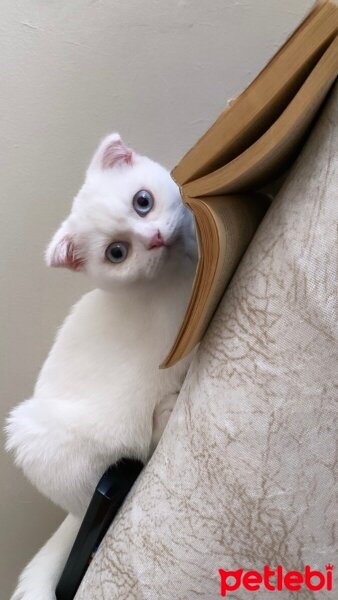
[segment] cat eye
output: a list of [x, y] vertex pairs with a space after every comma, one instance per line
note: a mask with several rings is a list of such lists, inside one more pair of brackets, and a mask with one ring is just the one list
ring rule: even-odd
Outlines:
[[121, 263], [127, 258], [129, 246], [127, 242], [114, 242], [107, 247], [105, 253], [106, 259], [113, 263]]
[[150, 191], [144, 190], [140, 190], [134, 195], [133, 200], [133, 206], [135, 210], [139, 216], [144, 217], [151, 211], [154, 205], [154, 200], [153, 196]]

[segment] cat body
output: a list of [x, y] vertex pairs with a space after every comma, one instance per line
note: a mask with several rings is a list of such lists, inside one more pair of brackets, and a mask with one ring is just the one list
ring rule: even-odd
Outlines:
[[12, 410], [7, 423], [7, 447], [15, 453], [16, 462], [38, 489], [70, 514], [58, 530], [23, 571], [12, 600], [55, 600], [54, 589], [85, 511], [98, 481], [108, 466], [123, 456], [147, 460], [157, 443], [176, 400], [190, 361], [186, 359], [170, 369], [160, 371], [159, 364], [169, 349], [184, 313], [191, 289], [196, 266], [196, 244], [192, 217], [180, 200], [179, 190], [163, 167], [127, 148], [117, 133], [103, 140], [93, 158], [83, 187], [74, 201], [72, 211], [56, 233], [46, 253], [47, 264], [86, 272], [98, 287], [80, 299], [64, 322], [39, 376], [33, 396]]

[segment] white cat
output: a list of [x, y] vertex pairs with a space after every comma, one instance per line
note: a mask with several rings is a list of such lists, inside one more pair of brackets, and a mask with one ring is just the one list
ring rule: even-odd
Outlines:
[[166, 170], [158, 164], [126, 147], [118, 134], [111, 134], [100, 144], [89, 166], [84, 184], [74, 201], [71, 212], [54, 236], [46, 252], [48, 265], [86, 272], [99, 288], [87, 294], [76, 304], [61, 329], [38, 378], [33, 397], [23, 402], [11, 411], [7, 425], [7, 448], [14, 451], [16, 462], [39, 490], [70, 513], [57, 531], [23, 571], [12, 600], [55, 600], [54, 590], [84, 513], [99, 479], [108, 466], [123, 456], [147, 460], [158, 441], [175, 402], [187, 370], [189, 358], [167, 370], [159, 370], [159, 364], [170, 347], [188, 301], [196, 266], [196, 239], [191, 214], [181, 202], [178, 188]]

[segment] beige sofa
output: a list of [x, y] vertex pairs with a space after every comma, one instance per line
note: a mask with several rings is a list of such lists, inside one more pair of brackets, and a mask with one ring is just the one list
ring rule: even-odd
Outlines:
[[[193, 362], [176, 406], [159, 446], [110, 530], [89, 569], [77, 595], [77, 600], [212, 600], [221, 597], [219, 569], [262, 571], [264, 565], [303, 572], [306, 564], [325, 573], [325, 564], [337, 562], [335, 530], [337, 519], [334, 492], [337, 436], [338, 350], [337, 333], [338, 117], [338, 92], [336, 88], [282, 189], [267, 214], [229, 287]], [[284, 589], [277, 598], [333, 598], [334, 594], [324, 589], [317, 594], [303, 587], [296, 593]], [[232, 599], [252, 598], [252, 594], [241, 586], [230, 595]], [[271, 597], [271, 593], [261, 585], [258, 598]]]

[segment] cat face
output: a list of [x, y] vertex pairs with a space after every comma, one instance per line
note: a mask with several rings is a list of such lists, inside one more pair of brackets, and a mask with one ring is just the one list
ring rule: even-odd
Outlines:
[[188, 210], [181, 201], [179, 190], [167, 171], [162, 166], [146, 157], [138, 155], [125, 145], [118, 134], [112, 134], [101, 143], [89, 166], [84, 184], [74, 201], [71, 212], [54, 236], [46, 252], [47, 265], [68, 268], [78, 271], [85, 271], [100, 288], [109, 289], [117, 283], [126, 283], [156, 277], [160, 271], [171, 266], [183, 256], [194, 257], [195, 245], [192, 218]]

